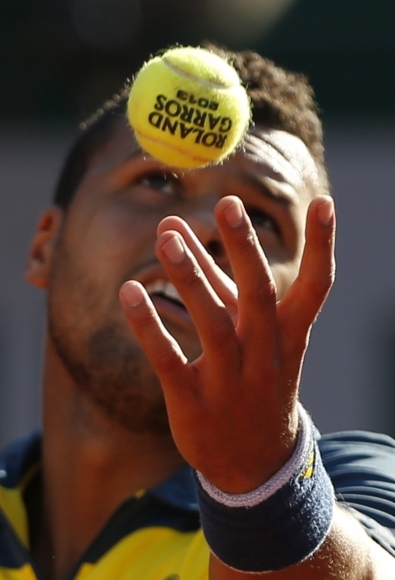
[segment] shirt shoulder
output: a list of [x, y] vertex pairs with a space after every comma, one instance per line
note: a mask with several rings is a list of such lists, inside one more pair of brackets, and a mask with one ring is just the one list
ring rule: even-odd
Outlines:
[[358, 520], [362, 523], [369, 534], [395, 556], [395, 440], [386, 434], [355, 430], [357, 431], [345, 431], [323, 435], [317, 439], [324, 465], [333, 483], [338, 502], [351, 511]]

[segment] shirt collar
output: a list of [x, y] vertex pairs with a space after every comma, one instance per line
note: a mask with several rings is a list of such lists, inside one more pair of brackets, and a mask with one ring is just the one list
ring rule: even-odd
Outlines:
[[192, 469], [189, 465], [186, 465], [171, 476], [164, 482], [158, 486], [148, 491], [148, 493], [158, 499], [175, 507], [191, 511], [198, 511], [197, 499]]
[[[13, 443], [4, 449], [0, 456], [0, 485], [10, 488], [17, 487], [24, 475], [32, 465], [39, 462], [41, 458], [41, 432], [36, 432]], [[148, 493], [165, 503], [175, 507], [190, 511], [197, 511], [198, 508], [192, 469], [189, 465], [185, 465], [161, 484], [149, 490]]]

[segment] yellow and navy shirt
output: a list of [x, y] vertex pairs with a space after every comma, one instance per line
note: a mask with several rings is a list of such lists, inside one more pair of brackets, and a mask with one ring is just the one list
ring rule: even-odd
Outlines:
[[[110, 519], [83, 556], [70, 576], [70, 580], [208, 580], [209, 549], [202, 534], [192, 474], [190, 467], [184, 467], [163, 484], [123, 503]], [[333, 482], [338, 502], [351, 510], [374, 539], [395, 556], [395, 441], [384, 435], [359, 431], [350, 431], [321, 436], [317, 433], [318, 444], [325, 467]], [[23, 494], [29, 481], [40, 468], [41, 456], [41, 434], [34, 434], [7, 447], [0, 455], [0, 580], [40, 580], [40, 574], [30, 554], [28, 526]]]
[[[133, 497], [123, 503], [110, 519], [88, 549], [70, 576], [70, 580], [208, 580], [208, 570], [209, 550], [201, 531], [193, 479], [190, 468], [185, 467], [161, 485], [137, 497]], [[29, 552], [29, 537], [26, 511], [23, 499], [23, 493], [30, 479], [40, 467], [41, 437], [37, 434], [9, 446], [0, 457], [0, 580], [40, 580], [40, 574]]]

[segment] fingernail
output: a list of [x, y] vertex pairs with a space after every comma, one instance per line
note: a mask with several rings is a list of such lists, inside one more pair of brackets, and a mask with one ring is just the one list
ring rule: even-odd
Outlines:
[[179, 263], [183, 260], [185, 255], [185, 251], [183, 246], [178, 236], [174, 235], [162, 246], [162, 249], [165, 254], [172, 263]]
[[326, 200], [321, 202], [318, 207], [318, 216], [322, 224], [327, 226], [332, 222], [334, 213], [334, 206], [333, 201], [330, 197]]
[[138, 305], [142, 302], [143, 298], [143, 293], [141, 287], [136, 283], [132, 281], [128, 281], [130, 282], [125, 283], [122, 289], [122, 295], [125, 300], [130, 307], [134, 307]]
[[226, 219], [228, 223], [232, 228], [236, 228], [242, 223], [243, 215], [242, 208], [239, 202], [233, 201], [224, 211]]

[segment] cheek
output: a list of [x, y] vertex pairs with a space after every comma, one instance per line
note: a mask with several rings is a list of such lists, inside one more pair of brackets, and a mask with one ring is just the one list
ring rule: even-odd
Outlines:
[[287, 264], [281, 263], [271, 264], [271, 268], [274, 279], [276, 284], [277, 290], [277, 300], [282, 299], [292, 284], [295, 280], [298, 274], [299, 268], [299, 261], [295, 261], [286, 263]]
[[305, 227], [307, 207], [302, 204], [298, 211], [292, 217], [293, 227], [289, 229], [290, 234], [284, 245], [285, 252], [279, 260], [270, 261], [272, 272], [277, 285], [278, 299], [282, 298], [296, 279], [298, 275], [305, 244]]
[[151, 219], [141, 219], [138, 214], [127, 210], [121, 206], [106, 208], [93, 214], [84, 222], [80, 224], [79, 235], [71, 236], [74, 251], [84, 256], [86, 260], [94, 260], [102, 265], [125, 260], [130, 267], [136, 258], [145, 254], [153, 254], [156, 235], [157, 220]]

